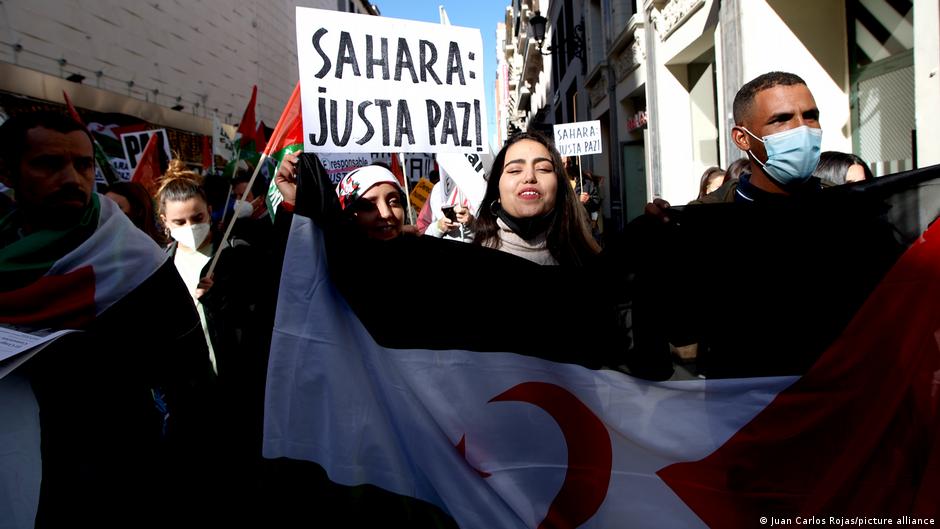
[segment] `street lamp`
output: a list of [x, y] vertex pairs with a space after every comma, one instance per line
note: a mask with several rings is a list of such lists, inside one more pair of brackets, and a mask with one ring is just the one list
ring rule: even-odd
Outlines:
[[540, 15], [540, 11], [536, 11], [534, 16], [529, 19], [529, 23], [532, 29], [533, 36], [539, 45], [539, 48], [541, 52], [541, 46], [545, 36], [547, 20], [546, 18]]
[[582, 62], [582, 72], [586, 71], [585, 53], [584, 24], [583, 15], [579, 24], [575, 25], [575, 33], [568, 41], [564, 38], [558, 40], [557, 45], [553, 46], [549, 46], [543, 50], [547, 21], [546, 17], [541, 16], [539, 11], [535, 11], [535, 15], [528, 20], [532, 31], [533, 37], [538, 44], [538, 50], [543, 55], [550, 55], [555, 52], [561, 47], [567, 45], [567, 50], [573, 57], [577, 57]]

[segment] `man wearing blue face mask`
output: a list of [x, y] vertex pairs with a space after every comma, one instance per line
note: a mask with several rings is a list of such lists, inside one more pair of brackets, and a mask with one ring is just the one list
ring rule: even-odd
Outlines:
[[822, 133], [819, 122], [819, 112], [812, 94], [802, 79], [794, 74], [783, 72], [772, 72], [762, 75], [745, 84], [737, 93], [733, 106], [735, 124], [730, 135], [736, 146], [747, 153], [750, 161], [750, 172], [742, 175], [738, 182], [728, 181], [716, 191], [693, 203], [738, 202], [765, 202], [779, 200], [792, 195], [801, 195], [818, 191], [823, 185], [819, 179], [812, 176], [819, 159]]

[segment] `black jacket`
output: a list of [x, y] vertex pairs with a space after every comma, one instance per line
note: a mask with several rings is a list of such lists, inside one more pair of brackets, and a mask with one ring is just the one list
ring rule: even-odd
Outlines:
[[[84, 332], [69, 334], [59, 339], [21, 368], [31, 381], [40, 410], [41, 448], [43, 471], [36, 527], [160, 527], [177, 525], [187, 511], [199, 520], [200, 502], [192, 501], [207, 485], [208, 354], [196, 311], [172, 262], [168, 261], [136, 289], [98, 316]], [[157, 407], [164, 402], [168, 415]]]

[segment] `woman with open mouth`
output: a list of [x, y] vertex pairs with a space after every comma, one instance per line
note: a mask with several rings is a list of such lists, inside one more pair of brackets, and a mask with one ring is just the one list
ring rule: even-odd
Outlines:
[[591, 235], [589, 222], [586, 214], [570, 186], [559, 153], [545, 136], [535, 132], [525, 132], [510, 138], [495, 158], [484, 198], [474, 227], [476, 235], [474, 244], [497, 249], [542, 265], [584, 265], [593, 256], [600, 252], [600, 248]]

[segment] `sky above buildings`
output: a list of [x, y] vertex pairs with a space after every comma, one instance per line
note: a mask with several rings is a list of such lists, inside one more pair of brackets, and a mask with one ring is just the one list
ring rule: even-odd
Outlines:
[[382, 16], [436, 23], [440, 21], [438, 6], [443, 5], [452, 25], [474, 28], [478, 28], [482, 35], [484, 51], [486, 104], [488, 116], [487, 126], [491, 139], [495, 131], [494, 87], [496, 68], [496, 25], [504, 20], [506, 7], [510, 4], [510, 0], [374, 0], [373, 2], [381, 11]]

